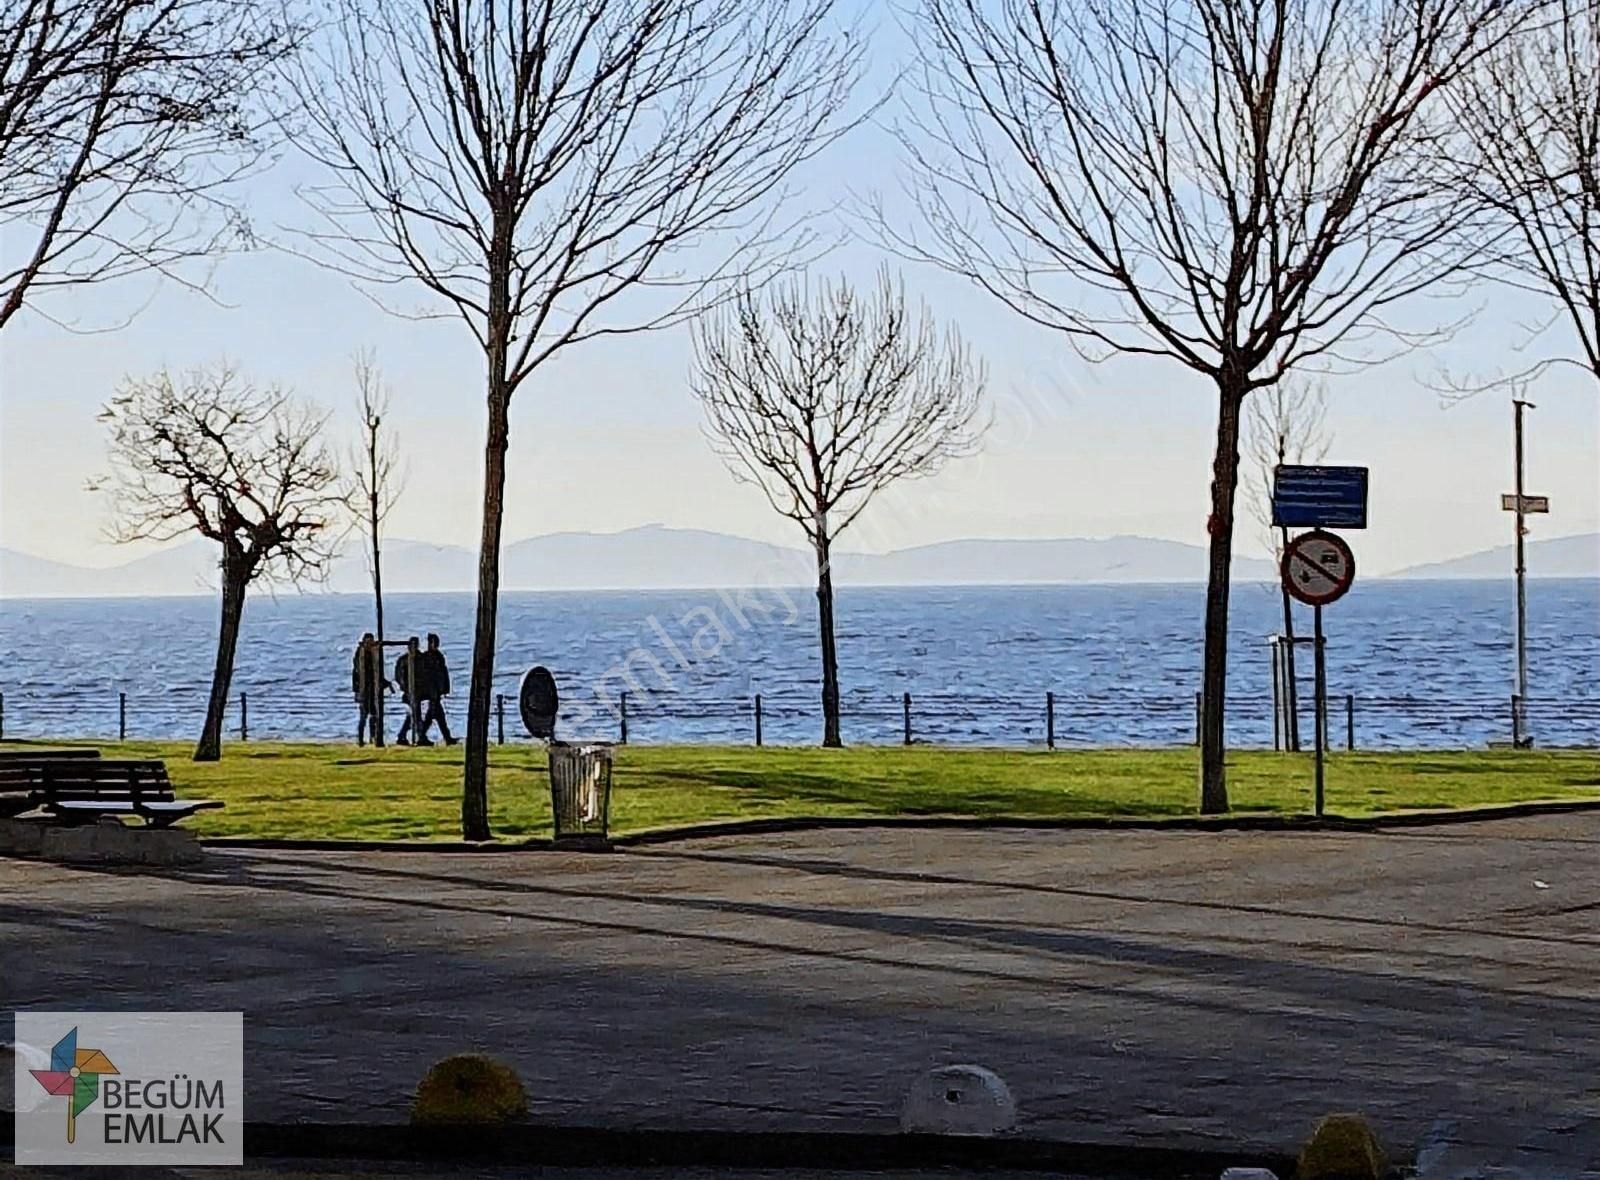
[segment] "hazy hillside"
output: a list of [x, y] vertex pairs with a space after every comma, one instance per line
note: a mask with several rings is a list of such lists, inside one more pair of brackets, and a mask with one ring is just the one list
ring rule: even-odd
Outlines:
[[[1530, 577], [1571, 577], [1600, 578], [1600, 532], [1556, 538], [1529, 540], [1525, 547], [1526, 565]], [[1508, 545], [1445, 561], [1410, 567], [1389, 576], [1400, 578], [1426, 579], [1433, 578], [1510, 578], [1514, 569], [1514, 546]]]
[[62, 588], [84, 583], [85, 570], [10, 550], [0, 549], [0, 597], [48, 597], [70, 592]]
[[[648, 526], [611, 534], [563, 533], [528, 539], [507, 546], [502, 557], [502, 587], [507, 590], [676, 588], [773, 584], [804, 585], [815, 576], [808, 552], [706, 531]], [[1203, 547], [1158, 539], [1119, 537], [1107, 539], [1015, 540], [964, 540], [914, 548], [883, 555], [840, 554], [837, 573], [840, 582], [878, 585], [1199, 581], [1205, 577], [1206, 557]], [[0, 597], [154, 596], [204, 593], [216, 589], [215, 550], [208, 542], [194, 541], [109, 569], [84, 569], [0, 549]], [[476, 554], [467, 548], [396, 539], [385, 544], [385, 586], [395, 593], [470, 590], [476, 583]], [[344, 593], [364, 593], [369, 586], [366, 555], [354, 543], [334, 564], [326, 589]], [[1269, 563], [1243, 558], [1234, 564], [1241, 581], [1271, 577]]]
[[[990, 584], [1001, 581], [1011, 584], [1101, 582], [1167, 582], [1204, 580], [1208, 556], [1202, 547], [1168, 540], [1122, 536], [1107, 539], [963, 540], [902, 550], [879, 556], [843, 555], [837, 561], [842, 582], [882, 584]], [[1269, 562], [1241, 557], [1234, 562], [1233, 576], [1239, 580], [1267, 579], [1273, 575]]]

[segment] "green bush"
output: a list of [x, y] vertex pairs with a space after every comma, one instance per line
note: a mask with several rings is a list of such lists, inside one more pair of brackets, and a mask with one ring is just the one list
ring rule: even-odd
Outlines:
[[1361, 1115], [1344, 1113], [1328, 1115], [1320, 1122], [1301, 1152], [1296, 1173], [1297, 1180], [1382, 1180], [1386, 1172], [1385, 1158], [1375, 1134]]
[[433, 1066], [418, 1085], [411, 1111], [411, 1122], [416, 1125], [480, 1125], [505, 1123], [525, 1117], [527, 1110], [527, 1095], [517, 1073], [504, 1064], [480, 1055], [462, 1054], [444, 1059]]

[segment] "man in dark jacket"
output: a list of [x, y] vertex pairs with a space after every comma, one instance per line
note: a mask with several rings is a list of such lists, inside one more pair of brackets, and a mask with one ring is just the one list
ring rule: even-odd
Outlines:
[[363, 634], [353, 655], [351, 688], [358, 705], [358, 745], [364, 745], [369, 731], [374, 745], [382, 746], [383, 738], [379, 717], [382, 693], [390, 687], [384, 679], [382, 650], [371, 632]]
[[[420, 657], [419, 691], [426, 706], [426, 711], [421, 724], [420, 734], [425, 740], [429, 729], [437, 721], [441, 736], [447, 746], [456, 744], [457, 740], [450, 731], [441, 698], [450, 693], [450, 679], [447, 664], [441, 649], [439, 636], [433, 632], [427, 635], [427, 649]], [[424, 693], [422, 685], [427, 686]]]
[[[397, 658], [393, 676], [401, 692], [402, 700], [407, 706], [402, 725], [396, 740], [398, 745], [411, 745], [412, 717], [419, 716], [422, 705], [430, 697], [430, 688], [427, 682], [427, 663], [420, 650], [418, 637], [413, 636], [408, 639], [406, 650]], [[426, 736], [426, 725], [419, 721], [415, 745], [428, 746], [433, 744]]]

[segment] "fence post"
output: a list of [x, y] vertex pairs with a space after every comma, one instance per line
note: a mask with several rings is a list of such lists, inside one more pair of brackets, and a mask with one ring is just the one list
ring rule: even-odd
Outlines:
[[1195, 732], [1193, 744], [1198, 747], [1202, 744], [1203, 712], [1202, 692], [1195, 691]]
[[1053, 691], [1046, 691], [1046, 735], [1047, 749], [1055, 750], [1055, 701]]
[[504, 707], [505, 701], [504, 694], [496, 694], [497, 725], [497, 744], [505, 745], [505, 714]]
[[119, 691], [119, 741], [125, 742], [127, 738], [127, 695], [125, 691]]
[[1281, 751], [1283, 744], [1282, 663], [1278, 637], [1274, 636], [1271, 641], [1273, 711], [1273, 732], [1274, 752]]
[[1346, 701], [1346, 734], [1347, 740], [1346, 747], [1347, 751], [1355, 751], [1353, 694], [1347, 694]]
[[239, 699], [240, 703], [240, 742], [248, 741], [248, 717], [247, 694], [241, 690]]
[[1513, 749], [1520, 748], [1522, 739], [1521, 730], [1521, 699], [1519, 694], [1513, 693], [1510, 698], [1511, 704], [1511, 724]]
[[628, 693], [625, 689], [620, 695], [620, 709], [619, 713], [620, 733], [620, 744], [628, 744], [628, 717], [627, 713]]
[[762, 730], [762, 694], [756, 693], [754, 699], [755, 745], [760, 748], [763, 739]]
[[909, 692], [903, 692], [903, 722], [904, 744], [908, 746], [912, 745], [911, 696]]
[[4, 694], [0, 691], [0, 740], [4, 739]]

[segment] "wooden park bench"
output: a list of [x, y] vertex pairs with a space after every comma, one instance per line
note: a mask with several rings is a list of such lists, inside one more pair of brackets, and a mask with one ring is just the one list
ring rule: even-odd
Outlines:
[[0, 763], [66, 759], [98, 759], [101, 753], [96, 749], [16, 749], [0, 747]]
[[221, 801], [176, 799], [164, 762], [156, 760], [138, 760], [48, 757], [30, 760], [9, 758], [0, 760], [0, 816], [14, 816], [37, 809], [69, 823], [93, 821], [106, 816], [134, 815], [150, 826], [166, 827], [201, 810], [225, 806]]

